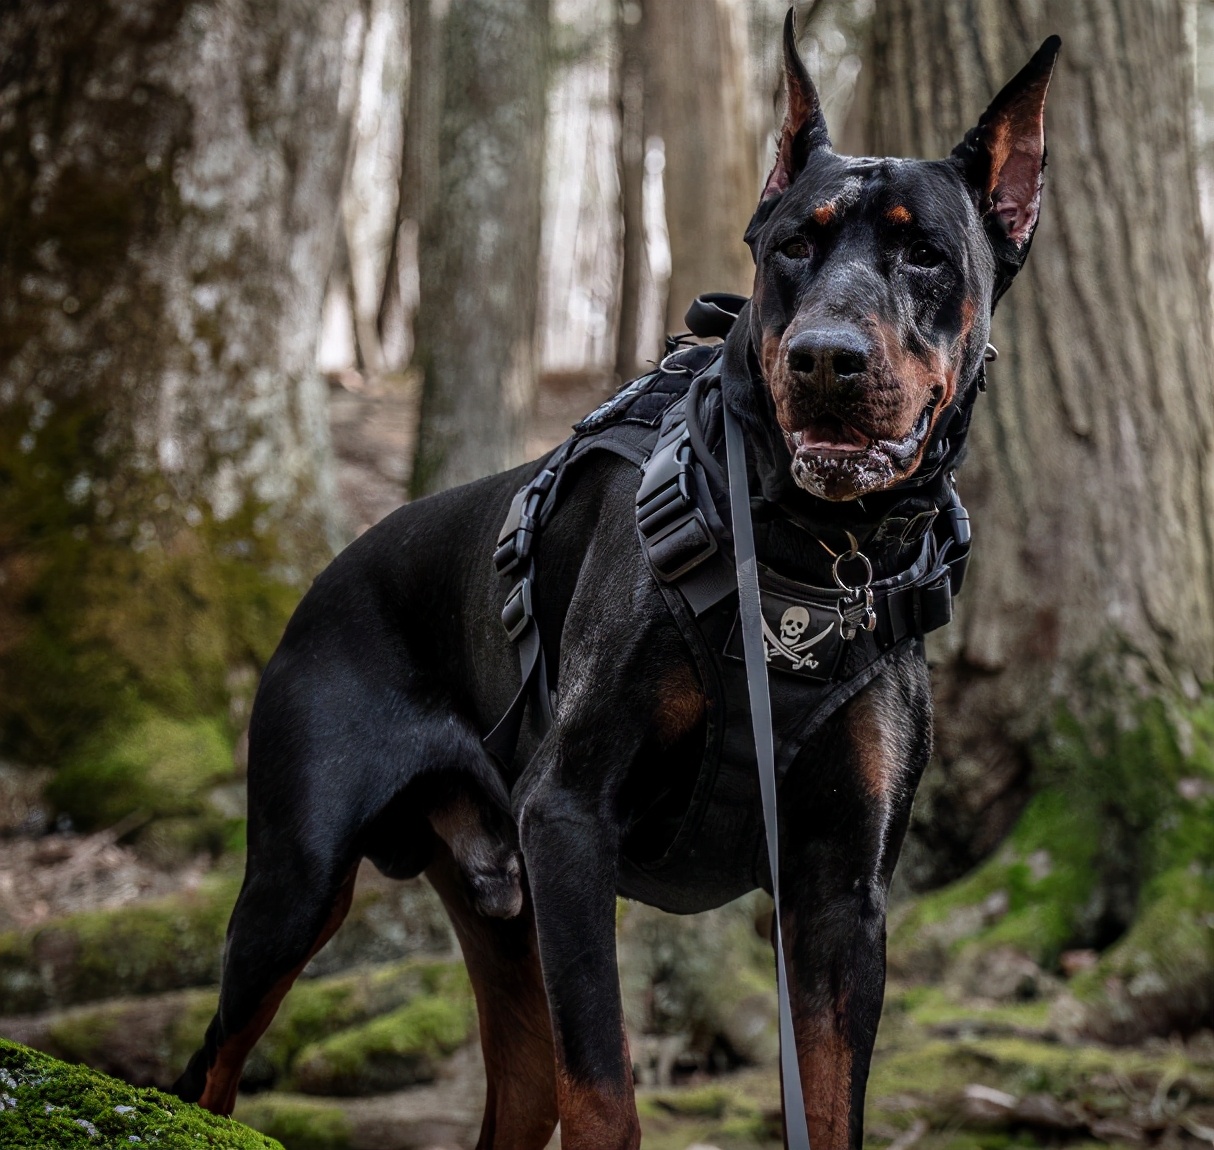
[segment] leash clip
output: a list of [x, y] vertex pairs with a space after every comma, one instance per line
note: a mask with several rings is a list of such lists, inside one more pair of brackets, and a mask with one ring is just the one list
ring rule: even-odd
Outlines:
[[[875, 630], [877, 622], [871, 585], [873, 573], [870, 561], [859, 549], [854, 535], [848, 531], [847, 535], [851, 545], [849, 550], [836, 556], [832, 565], [832, 575], [838, 588], [845, 593], [836, 604], [839, 621], [840, 634], [845, 641], [852, 641], [860, 628], [870, 632]], [[844, 582], [839, 572], [840, 563], [852, 560], [858, 560], [863, 563], [865, 571], [864, 583], [854, 587]]]

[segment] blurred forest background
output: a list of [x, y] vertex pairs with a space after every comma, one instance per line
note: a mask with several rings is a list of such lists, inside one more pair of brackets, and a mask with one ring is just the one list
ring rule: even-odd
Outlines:
[[[769, 164], [779, 116], [779, 0], [41, 0], [0, 12], [0, 1034], [139, 1084], [171, 1084], [213, 1013], [223, 933], [242, 870], [244, 733], [258, 676], [303, 588], [338, 548], [402, 501], [533, 457], [563, 439], [569, 424], [654, 358], [700, 290], [748, 291], [752, 267], [741, 237]], [[1017, 1144], [1214, 1146], [1214, 369], [1210, 298], [1214, 215], [1214, 4], [1207, 0], [825, 0], [797, 5], [802, 46], [840, 152], [942, 156], [1048, 33], [1064, 37], [1047, 116], [1050, 150], [1044, 211], [1031, 260], [994, 320], [995, 363], [960, 480], [978, 540], [959, 619], [932, 641], [938, 742], [897, 877], [890, 923], [890, 987], [869, 1094], [867, 1143], [880, 1150], [999, 1150]], [[482, 1101], [473, 1009], [452, 935], [425, 882], [394, 883], [364, 869], [348, 923], [311, 963], [251, 1061], [236, 1116], [298, 1150], [473, 1146]], [[648, 1147], [772, 1147], [778, 1138], [774, 985], [760, 896], [687, 920], [621, 904], [620, 962]]]

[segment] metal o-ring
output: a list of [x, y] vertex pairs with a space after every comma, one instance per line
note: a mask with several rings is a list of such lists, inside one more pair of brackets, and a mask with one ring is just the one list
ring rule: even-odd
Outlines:
[[[854, 591], [868, 586], [872, 583], [873, 572], [870, 561], [858, 548], [836, 555], [832, 567], [832, 575], [837, 586], [843, 591]], [[841, 579], [838, 569], [841, 561], [857, 559], [865, 565], [866, 575], [864, 581], [859, 588], [854, 588]]]

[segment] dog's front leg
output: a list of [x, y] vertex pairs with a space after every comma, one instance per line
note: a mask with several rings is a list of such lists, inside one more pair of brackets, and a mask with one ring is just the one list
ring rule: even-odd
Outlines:
[[908, 820], [913, 793], [930, 751], [930, 703], [925, 670], [904, 664], [869, 686], [832, 722], [823, 751], [823, 773], [807, 771], [800, 779], [790, 776], [782, 789], [782, 920], [789, 971], [790, 994], [812, 1150], [859, 1150], [862, 1143], [865, 1088], [884, 994], [886, 896]]
[[631, 1063], [624, 1028], [615, 951], [616, 870], [619, 834], [613, 786], [627, 765], [604, 744], [611, 740], [583, 738], [559, 727], [546, 739], [533, 766], [539, 778], [519, 813], [521, 841], [535, 910], [541, 962], [553, 1026], [557, 1067], [557, 1098], [563, 1150], [631, 1150], [641, 1143], [634, 1101]]

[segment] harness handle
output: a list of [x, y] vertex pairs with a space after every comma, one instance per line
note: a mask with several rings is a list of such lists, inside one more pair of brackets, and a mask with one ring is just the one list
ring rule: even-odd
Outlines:
[[793, 1026], [781, 922], [775, 751], [767, 666], [763, 642], [763, 624], [743, 435], [727, 404], [722, 404], [726, 443], [740, 616], [752, 721], [774, 901], [773, 932], [777, 962], [781, 1076], [787, 1150], [810, 1150], [809, 1138]]

